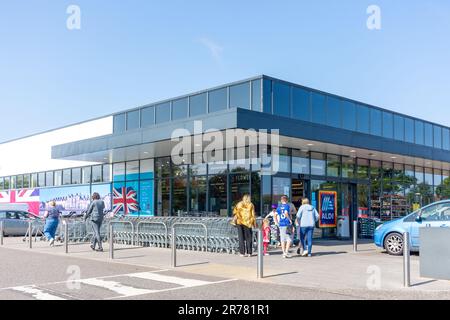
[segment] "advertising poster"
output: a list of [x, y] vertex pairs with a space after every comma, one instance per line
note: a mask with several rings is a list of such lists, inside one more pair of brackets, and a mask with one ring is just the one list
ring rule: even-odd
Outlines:
[[128, 184], [122, 183], [114, 183], [113, 190], [113, 215], [136, 215], [139, 213], [138, 192], [138, 182], [134, 183], [130, 182]]
[[319, 224], [320, 228], [333, 228], [337, 226], [337, 192], [333, 191], [319, 191]]
[[80, 214], [87, 209], [91, 199], [89, 186], [76, 186], [72, 187], [64, 187], [56, 188], [40, 189], [40, 215], [43, 215], [47, 208], [49, 201], [55, 201], [57, 206], [63, 213], [68, 212], [74, 212]]
[[38, 215], [40, 206], [40, 190], [31, 188], [32, 189], [25, 189], [5, 191], [0, 191], [0, 204], [23, 204], [28, 206], [28, 212]]
[[153, 208], [154, 194], [154, 182], [153, 180], [149, 180], [147, 181], [141, 181], [140, 186], [140, 210], [141, 208], [140, 214], [143, 215], [150, 216], [154, 216]]

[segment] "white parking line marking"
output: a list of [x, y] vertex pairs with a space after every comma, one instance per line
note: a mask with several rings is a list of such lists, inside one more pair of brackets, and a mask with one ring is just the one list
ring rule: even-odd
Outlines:
[[81, 283], [98, 287], [104, 288], [117, 293], [124, 297], [127, 297], [139, 295], [151, 293], [156, 292], [153, 290], [141, 289], [123, 285], [118, 282], [114, 281], [107, 281], [100, 279], [88, 279], [84, 280], [80, 280]]
[[128, 277], [140, 278], [141, 279], [150, 280], [169, 283], [177, 284], [186, 287], [191, 287], [205, 285], [212, 283], [212, 282], [193, 279], [183, 278], [179, 277], [169, 276], [158, 274], [148, 272], [145, 272], [141, 273], [129, 274]]
[[64, 298], [47, 293], [40, 289], [33, 287], [14, 287], [13, 290], [21, 292], [27, 294], [32, 295], [32, 297], [38, 300], [66, 300]]

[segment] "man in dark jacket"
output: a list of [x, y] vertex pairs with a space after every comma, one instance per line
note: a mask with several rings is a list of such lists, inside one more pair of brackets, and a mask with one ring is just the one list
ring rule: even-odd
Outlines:
[[[91, 249], [95, 251], [103, 251], [102, 245], [102, 241], [100, 231], [104, 216], [105, 205], [104, 201], [100, 199], [100, 195], [97, 193], [93, 193], [92, 198], [93, 201], [90, 204], [85, 216], [85, 220], [90, 219], [92, 225], [94, 236], [92, 240]], [[97, 243], [98, 245], [98, 250], [95, 249]]]

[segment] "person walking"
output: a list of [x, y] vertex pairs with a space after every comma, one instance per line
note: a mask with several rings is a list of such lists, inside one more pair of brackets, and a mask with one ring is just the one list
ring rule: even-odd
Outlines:
[[[90, 219], [92, 226], [94, 234], [92, 241], [91, 248], [92, 250], [101, 252], [103, 251], [102, 244], [101, 233], [100, 235], [101, 226], [103, 222], [105, 205], [103, 200], [100, 199], [100, 195], [96, 192], [92, 196], [92, 201], [89, 206], [85, 216], [85, 220]], [[98, 249], [96, 249], [96, 244], [98, 244]]]
[[256, 226], [256, 219], [254, 205], [252, 204], [250, 196], [246, 194], [243, 197], [241, 201], [237, 204], [233, 210], [233, 218], [238, 229], [239, 245], [240, 257], [248, 257], [252, 255], [253, 238], [252, 235], [252, 228]]
[[56, 206], [56, 202], [52, 200], [53, 201], [50, 201], [48, 210], [44, 213], [44, 218], [46, 219], [45, 223], [44, 232], [46, 239], [50, 241], [49, 245], [54, 246], [56, 232], [59, 224], [59, 220], [61, 213]]
[[291, 256], [289, 252], [290, 247], [293, 239], [293, 229], [291, 216], [290, 214], [291, 210], [291, 206], [287, 201], [287, 196], [283, 196], [281, 199], [281, 203], [277, 209], [277, 214], [275, 215], [275, 219], [276, 223], [279, 227], [280, 238], [281, 246], [283, 254], [283, 258], [290, 258]]
[[[319, 220], [319, 215], [316, 209], [309, 203], [309, 199], [305, 198], [302, 202], [302, 205], [298, 211], [297, 216], [297, 222], [299, 226], [300, 230], [300, 241], [298, 253], [300, 253], [300, 243], [303, 251], [300, 255], [312, 257], [312, 247], [313, 235], [316, 222]], [[307, 239], [307, 251], [305, 244], [305, 236]]]

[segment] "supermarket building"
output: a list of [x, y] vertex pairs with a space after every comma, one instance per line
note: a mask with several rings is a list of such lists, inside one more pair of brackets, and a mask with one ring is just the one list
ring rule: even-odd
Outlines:
[[[305, 196], [324, 214], [322, 233], [325, 237], [348, 236], [351, 232], [348, 222], [359, 217], [388, 220], [405, 215], [416, 207], [450, 197], [450, 128], [363, 103], [263, 75], [210, 89], [128, 110], [101, 118], [0, 144], [0, 203], [28, 203], [30, 211], [41, 214], [48, 201], [55, 200], [68, 211], [84, 210], [92, 192], [98, 191], [116, 214], [148, 216], [192, 215], [201, 216], [230, 216], [234, 205], [246, 193], [250, 194], [258, 215], [268, 214], [271, 205], [278, 202], [285, 193], [297, 207]], [[223, 132], [230, 129], [254, 130], [258, 132], [279, 129], [279, 146], [276, 151], [277, 171], [267, 175], [273, 148], [254, 148], [247, 145], [237, 150], [223, 147], [224, 161], [214, 162], [212, 155], [202, 154], [208, 144], [195, 138], [205, 132]], [[171, 153], [176, 143], [171, 134], [181, 128], [193, 134], [191, 152], [183, 163], [173, 163]], [[202, 133], [194, 130], [197, 123], [201, 123]], [[248, 161], [237, 161], [239, 155]]]

